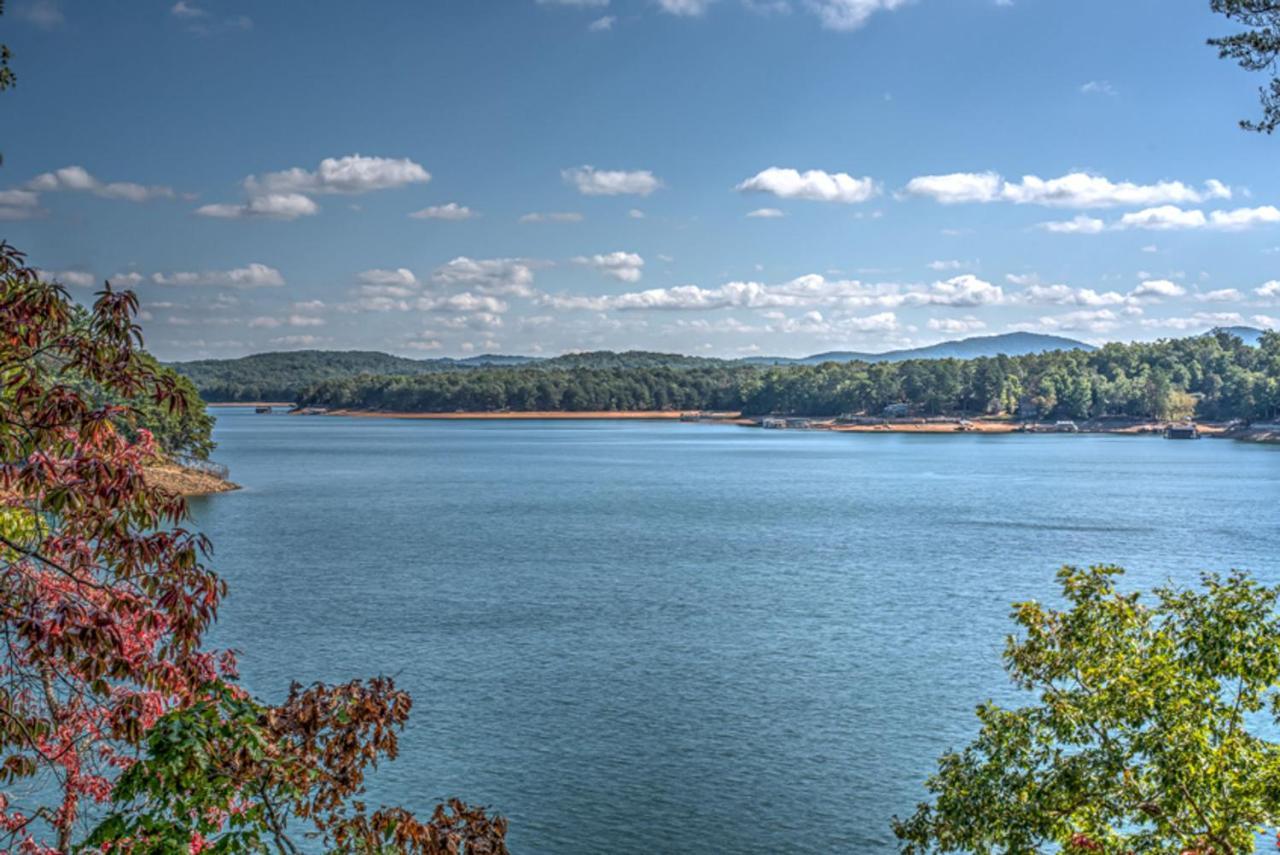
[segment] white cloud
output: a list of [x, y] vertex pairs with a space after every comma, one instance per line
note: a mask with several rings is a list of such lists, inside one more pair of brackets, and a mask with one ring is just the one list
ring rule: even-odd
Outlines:
[[432, 275], [433, 283], [443, 287], [455, 287], [474, 288], [486, 293], [504, 294], [523, 297], [533, 297], [536, 293], [533, 289], [534, 273], [529, 263], [523, 260], [506, 258], [492, 259], [476, 259], [460, 256], [437, 268]]
[[396, 159], [355, 155], [324, 159], [315, 170], [296, 168], [246, 178], [243, 183], [247, 201], [241, 204], [216, 203], [202, 206], [195, 211], [198, 215], [219, 218], [268, 218], [288, 220], [316, 214], [320, 208], [310, 196], [325, 194], [360, 194], [431, 181], [431, 176], [422, 166], [406, 158]]
[[20, 189], [13, 189], [0, 192], [0, 220], [25, 220], [43, 216], [46, 212], [39, 207], [39, 195], [33, 191]]
[[471, 313], [481, 313], [487, 316], [493, 316], [507, 311], [509, 306], [506, 302], [493, 296], [479, 295], [469, 292], [446, 296], [424, 296], [416, 302], [415, 307], [424, 311], [449, 311]]
[[1081, 332], [1097, 334], [1111, 332], [1119, 326], [1119, 316], [1111, 309], [1100, 309], [1096, 310], [1081, 310], [1054, 316], [1043, 316], [1033, 323], [1022, 323], [1013, 325], [1012, 329], [1037, 329], [1056, 332]]
[[648, 170], [629, 171], [613, 170], [598, 170], [588, 164], [581, 167], [562, 170], [562, 176], [565, 181], [575, 187], [582, 195], [621, 195], [625, 194], [646, 196], [663, 186], [661, 181]]
[[680, 16], [698, 16], [705, 13], [714, 0], [657, 0], [660, 9], [669, 14]]
[[1273, 329], [1280, 327], [1280, 319], [1261, 314], [1251, 316], [1252, 322], [1264, 328]]
[[1139, 299], [1144, 298], [1154, 298], [1154, 299], [1179, 297], [1185, 295], [1186, 289], [1182, 286], [1165, 279], [1149, 280], [1143, 282], [1131, 292], [1131, 296]]
[[634, 208], [633, 208], [628, 211], [628, 217], [631, 219], [645, 219], [646, 215], [644, 211]]
[[248, 323], [249, 328], [258, 328], [273, 329], [281, 326], [282, 322], [274, 317], [266, 316], [259, 316], [251, 319]]
[[1118, 92], [1114, 86], [1108, 81], [1104, 80], [1094, 80], [1086, 83], [1080, 87], [1080, 92], [1087, 95], [1092, 94], [1111, 96], [1117, 96]]
[[786, 216], [784, 212], [776, 208], [761, 208], [748, 212], [745, 216], [748, 218], [760, 218], [765, 219], [778, 218], [782, 218]]
[[1077, 171], [1051, 180], [1028, 174], [1017, 182], [1008, 182], [995, 172], [919, 176], [910, 180], [904, 189], [907, 194], [930, 197], [943, 204], [1004, 202], [1068, 208], [1089, 208], [1194, 203], [1216, 198], [1230, 198], [1232, 190], [1218, 180], [1209, 180], [1201, 191], [1178, 181], [1162, 181], [1148, 185], [1111, 181], [1105, 177]]
[[862, 27], [874, 13], [881, 11], [891, 11], [905, 5], [909, 0], [807, 0], [807, 5], [819, 18], [824, 28], [840, 31], [851, 31]]
[[338, 158], [325, 158], [313, 172], [299, 167], [245, 179], [245, 187], [251, 197], [271, 193], [334, 194], [360, 194], [381, 190], [397, 188], [416, 183], [425, 183], [431, 180], [431, 175], [420, 165], [406, 158], [369, 157], [356, 154]]
[[1196, 209], [1185, 209], [1172, 205], [1166, 205], [1125, 214], [1114, 227], [1121, 229], [1138, 229], [1162, 231], [1204, 229], [1227, 231], [1241, 231], [1260, 225], [1280, 223], [1280, 209], [1270, 206], [1229, 210], [1215, 210], [1206, 215], [1204, 211]]
[[1268, 299], [1273, 298], [1280, 298], [1280, 280], [1271, 280], [1253, 290], [1257, 296]]
[[272, 267], [258, 263], [252, 263], [243, 267], [227, 270], [209, 270], [198, 272], [154, 273], [150, 278], [151, 282], [158, 285], [173, 286], [220, 286], [238, 288], [276, 287], [283, 286], [285, 281], [280, 271]]
[[575, 212], [531, 212], [523, 215], [519, 218], [519, 222], [524, 223], [577, 223], [583, 221], [583, 214]]
[[639, 254], [618, 251], [605, 254], [598, 254], [588, 257], [580, 256], [572, 259], [574, 263], [594, 268], [599, 272], [621, 281], [632, 283], [639, 281], [642, 277], [643, 259]]
[[1070, 234], [1096, 234], [1106, 230], [1106, 224], [1103, 220], [1083, 215], [1079, 215], [1068, 221], [1055, 221], [1040, 223], [1039, 228], [1053, 233]]
[[809, 170], [802, 173], [797, 170], [788, 168], [770, 167], [737, 185], [735, 189], [741, 192], [758, 192], [767, 193], [783, 198], [846, 203], [850, 204], [866, 201], [879, 192], [876, 182], [868, 177], [856, 178], [846, 173], [829, 173], [819, 170]]
[[1232, 288], [1227, 288], [1206, 292], [1196, 293], [1193, 298], [1199, 302], [1231, 302], [1243, 300], [1244, 296], [1238, 289]]
[[319, 207], [314, 201], [305, 195], [294, 193], [273, 193], [254, 197], [243, 204], [216, 203], [202, 206], [196, 209], [195, 213], [201, 216], [226, 219], [235, 218], [259, 218], [291, 220], [304, 216], [311, 216], [318, 213]]
[[609, 15], [603, 16], [591, 22], [588, 26], [588, 31], [593, 32], [604, 32], [612, 29], [617, 21], [616, 16]]
[[598, 311], [615, 310], [712, 310], [728, 308], [771, 309], [793, 308], [806, 309], [828, 308], [846, 311], [876, 307], [890, 309], [902, 306], [945, 305], [974, 307], [1004, 302], [1002, 289], [969, 274], [927, 286], [901, 286], [894, 284], [871, 284], [853, 280], [829, 280], [819, 274], [810, 274], [776, 285], [736, 281], [713, 288], [688, 285], [603, 296], [573, 295], [546, 295], [539, 299], [545, 304], [557, 309]]
[[1032, 284], [1019, 296], [1024, 301], [1032, 303], [1094, 307], [1128, 304], [1132, 297], [1114, 291], [1100, 292], [1090, 289], [1078, 289], [1062, 284], [1043, 285], [1039, 284]]
[[1182, 331], [1199, 330], [1211, 327], [1230, 325], [1239, 325], [1244, 323], [1243, 315], [1233, 312], [1197, 312], [1190, 316], [1182, 317], [1156, 318], [1145, 319], [1140, 322], [1144, 328], [1171, 329]]
[[170, 12], [174, 17], [186, 19], [200, 18], [206, 16], [207, 12], [203, 9], [185, 0], [180, 0], [171, 7]]
[[444, 205], [431, 206], [412, 212], [407, 216], [417, 219], [435, 219], [456, 221], [469, 219], [478, 216], [471, 208], [451, 202]]
[[402, 299], [414, 296], [420, 288], [420, 284], [412, 271], [406, 268], [395, 269], [374, 269], [363, 271], [357, 274], [357, 280], [360, 284], [359, 294], [367, 298], [385, 298]]
[[1002, 303], [1005, 297], [1002, 289], [971, 274], [965, 274], [945, 281], [935, 283], [932, 287], [929, 302], [942, 305], [963, 306], [974, 306]]
[[324, 342], [326, 339], [322, 337], [314, 335], [307, 334], [305, 335], [290, 335], [278, 337], [270, 339], [270, 343], [280, 345], [310, 347]]
[[74, 270], [54, 271], [42, 270], [37, 271], [41, 280], [48, 282], [56, 282], [68, 286], [85, 288], [92, 287], [96, 281], [95, 276], [90, 272]]
[[72, 165], [39, 175], [28, 183], [29, 190], [44, 192], [66, 191], [87, 192], [103, 198], [142, 202], [157, 198], [172, 198], [175, 194], [171, 187], [163, 186], [149, 186], [131, 182], [103, 182], [78, 165]]
[[959, 260], [935, 260], [930, 262], [926, 265], [929, 269], [940, 272], [945, 271], [957, 270], [966, 266], [970, 266], [970, 262], [963, 262]]
[[321, 326], [325, 324], [324, 319], [317, 317], [298, 314], [291, 314], [287, 321], [290, 326], [299, 327], [304, 327]]
[[926, 323], [929, 329], [949, 334], [965, 334], [985, 329], [987, 324], [979, 319], [968, 316], [963, 318], [932, 318]]

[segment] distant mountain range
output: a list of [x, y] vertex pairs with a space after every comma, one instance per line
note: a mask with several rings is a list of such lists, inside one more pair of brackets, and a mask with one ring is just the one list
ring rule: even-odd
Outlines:
[[1242, 339], [1247, 345], [1254, 346], [1258, 346], [1264, 331], [1259, 329], [1246, 326], [1230, 326], [1226, 327], [1221, 327], [1211, 330], [1209, 334], [1215, 333], [1220, 331], [1232, 334]]
[[967, 359], [1000, 355], [1017, 356], [1061, 350], [1095, 350], [1094, 346], [1069, 338], [1023, 332], [999, 335], [975, 337], [917, 348], [878, 353], [835, 351], [798, 358], [772, 357], [753, 357], [742, 361], [757, 364], [820, 364], [826, 362], [894, 362], [918, 359]]

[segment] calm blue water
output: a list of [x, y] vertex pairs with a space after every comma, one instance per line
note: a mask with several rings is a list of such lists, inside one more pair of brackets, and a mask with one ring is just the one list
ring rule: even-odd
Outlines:
[[392, 673], [416, 700], [401, 759], [378, 772], [374, 796], [424, 810], [450, 794], [493, 806], [512, 819], [512, 849], [519, 853], [722, 851], [894, 852], [889, 817], [910, 813], [938, 754], [971, 738], [977, 702], [1010, 696], [999, 662], [1011, 600], [1053, 597], [1053, 572], [1060, 563], [1114, 562], [1128, 567], [1133, 586], [1193, 580], [1201, 569], [1247, 568], [1280, 582], [1280, 448], [1221, 441], [1171, 442], [1153, 438], [1074, 436], [911, 436], [768, 432], [727, 426], [605, 422], [440, 422], [270, 416], [220, 409], [217, 455], [245, 490], [193, 502], [198, 522], [216, 543], [215, 565], [232, 586], [214, 641], [240, 649], [244, 682], [263, 697], [279, 697], [292, 679], [336, 681]]

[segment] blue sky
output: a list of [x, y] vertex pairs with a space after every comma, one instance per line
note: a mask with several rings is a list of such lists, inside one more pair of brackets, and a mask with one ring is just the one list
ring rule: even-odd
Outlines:
[[84, 301], [105, 278], [140, 293], [148, 347], [165, 359], [308, 347], [377, 349], [417, 356], [636, 348], [727, 356], [886, 349], [1027, 328], [1094, 341], [1176, 337], [1223, 323], [1280, 325], [1280, 139], [1240, 131], [1237, 120], [1255, 116], [1258, 79], [1217, 58], [1204, 39], [1234, 29], [1199, 0], [451, 0], [355, 4], [310, 0], [195, 0], [106, 4], [81, 0], [11, 0], [0, 33], [13, 50], [19, 86], [0, 96], [0, 233]]

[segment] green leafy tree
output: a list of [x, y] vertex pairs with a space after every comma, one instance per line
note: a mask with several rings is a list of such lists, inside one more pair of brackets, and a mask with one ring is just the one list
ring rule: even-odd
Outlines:
[[1219, 48], [1219, 57], [1233, 59], [1246, 70], [1271, 74], [1269, 83], [1259, 89], [1263, 117], [1258, 120], [1241, 120], [1241, 128], [1271, 134], [1280, 124], [1280, 75], [1276, 64], [1280, 56], [1280, 0], [1210, 0], [1212, 10], [1248, 27], [1244, 32], [1208, 40], [1209, 45]]
[[1068, 567], [1058, 573], [1067, 608], [1058, 611], [1032, 601], [1015, 605], [1013, 615], [1022, 635], [1008, 639], [1004, 659], [1014, 685], [1036, 696], [1030, 705], [1008, 710], [990, 702], [978, 708], [980, 734], [969, 747], [944, 755], [927, 786], [933, 798], [908, 819], [893, 821], [903, 852], [1035, 853], [1040, 852], [1187, 855], [1237, 855], [1254, 851], [1256, 835], [1280, 823], [1280, 745], [1265, 738], [1280, 715], [1280, 623], [1276, 609], [1280, 589], [1261, 586], [1245, 574], [1206, 575], [1200, 589], [1160, 588], [1150, 602], [1114, 587], [1121, 569], [1101, 566], [1085, 570]]

